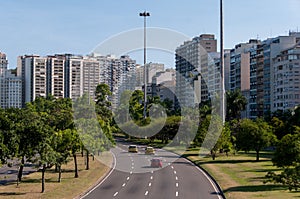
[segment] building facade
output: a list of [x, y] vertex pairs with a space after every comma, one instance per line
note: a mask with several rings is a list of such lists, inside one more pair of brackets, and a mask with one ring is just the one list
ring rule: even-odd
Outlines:
[[5, 53], [0, 53], [0, 107], [3, 108], [8, 108], [12, 107], [17, 108], [21, 108], [22, 104], [22, 80], [21, 78], [17, 76], [16, 71], [8, 69], [8, 61]]
[[129, 86], [134, 87], [133, 78], [128, 73], [135, 69], [135, 61], [126, 56], [121, 56], [120, 58], [116, 58], [109, 56], [86, 56], [67, 54], [57, 54], [43, 57], [36, 55], [30, 55], [20, 56], [18, 59], [18, 70], [22, 77], [23, 81], [23, 107], [27, 101], [28, 102], [34, 101], [37, 96], [45, 97], [50, 94], [56, 98], [71, 98], [73, 101], [87, 92], [93, 100], [95, 95], [95, 90], [98, 84], [103, 83], [108, 84], [113, 94], [111, 99], [113, 106], [117, 106], [119, 93], [123, 89], [127, 89]]
[[207, 80], [208, 74], [209, 63], [211, 63], [208, 54], [211, 53], [216, 52], [217, 48], [217, 42], [213, 35], [207, 34], [203, 34], [198, 37], [194, 37], [191, 41], [186, 41], [180, 46], [176, 49], [175, 53], [176, 79], [176, 96], [178, 99], [179, 104], [177, 106], [182, 106], [193, 107], [204, 99], [208, 98], [207, 86], [201, 87], [206, 84], [205, 80]]
[[272, 59], [273, 67], [272, 65], [273, 70], [271, 86], [271, 98], [272, 102], [271, 107], [271, 112], [280, 111], [293, 110], [296, 106], [300, 105], [300, 45], [298, 42], [294, 47], [281, 51], [279, 55]]

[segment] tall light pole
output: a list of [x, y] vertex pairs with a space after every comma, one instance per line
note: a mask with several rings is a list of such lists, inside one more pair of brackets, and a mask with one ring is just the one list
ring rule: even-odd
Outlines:
[[146, 17], [151, 15], [149, 14], [151, 13], [144, 11], [143, 13], [139, 13], [139, 17], [140, 16], [144, 17], [144, 105], [143, 116], [145, 120], [146, 116], [147, 100], [147, 77], [146, 72], [147, 74], [146, 67]]
[[224, 124], [225, 120], [225, 84], [225, 75], [224, 58], [224, 53], [223, 32], [223, 0], [220, 0], [220, 61], [221, 79], [221, 112], [223, 124]]

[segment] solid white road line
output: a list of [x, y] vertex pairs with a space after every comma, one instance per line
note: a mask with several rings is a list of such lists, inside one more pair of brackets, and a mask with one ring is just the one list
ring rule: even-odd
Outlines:
[[221, 199], [222, 199], [221, 194], [220, 194], [218, 189], [215, 184], [207, 174], [200, 168], [194, 163], [184, 158], [183, 159], [187, 162], [192, 163], [196, 168], [197, 169], [205, 176], [210, 183], [217, 194], [218, 198]]
[[111, 174], [115, 169], [116, 167], [116, 158], [115, 154], [111, 151], [111, 153], [113, 157], [113, 161], [112, 165], [113, 163], [112, 167], [113, 166], [109, 173], [102, 179], [100, 183], [93, 188], [85, 194], [79, 198], [81, 199], [87, 196], [88, 195], [100, 186]]

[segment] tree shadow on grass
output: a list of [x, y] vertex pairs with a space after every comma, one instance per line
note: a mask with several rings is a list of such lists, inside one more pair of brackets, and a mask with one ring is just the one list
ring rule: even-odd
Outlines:
[[[194, 161], [195, 163], [199, 165], [210, 164], [232, 164], [247, 163], [256, 163], [258, 162], [255, 160], [223, 160], [225, 159], [221, 160], [215, 159], [217, 160], [212, 160], [206, 161], [198, 160]], [[257, 161], [259, 162], [267, 162], [270, 160], [259, 160], [261, 161]]]
[[[41, 183], [41, 179], [40, 178], [38, 179], [23, 179], [22, 182], [25, 183]], [[58, 183], [57, 179], [55, 178], [49, 178], [44, 180], [46, 181], [44, 182], [49, 183]]]
[[282, 169], [278, 168], [272, 168], [274, 169], [269, 168], [271, 169], [252, 169], [242, 171], [244, 172], [253, 172], [266, 173], [270, 171], [276, 172], [274, 171], [279, 171]]
[[14, 192], [0, 192], [0, 196], [13, 196], [24, 195], [27, 193], [20, 192], [22, 193]]
[[251, 185], [247, 186], [239, 186], [233, 187], [223, 190], [224, 193], [231, 192], [249, 192], [266, 191], [274, 191], [283, 190], [287, 190], [287, 188], [286, 186], [278, 185]]
[[[62, 173], [74, 173], [75, 171], [71, 169], [62, 169]], [[60, 172], [56, 171], [54, 170], [56, 169], [50, 169], [52, 170], [47, 170], [46, 173], [54, 173], [58, 174]], [[83, 169], [78, 169], [78, 171], [81, 171]]]

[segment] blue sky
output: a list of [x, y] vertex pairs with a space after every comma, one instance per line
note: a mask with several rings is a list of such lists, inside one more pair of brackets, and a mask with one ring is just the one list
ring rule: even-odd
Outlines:
[[[46, 0], [42, 1], [34, 0], [14, 0], [10, 1], [0, 0], [0, 7], [0, 51], [7, 53], [10, 68], [16, 68], [17, 56], [27, 54], [34, 54], [45, 55], [59, 53], [88, 54], [101, 42], [114, 35], [143, 26], [143, 19], [137, 14], [146, 10], [152, 14], [147, 20], [147, 26], [165, 28], [180, 32], [191, 38], [204, 33], [213, 33], [219, 39], [219, 0], [136, 0], [90, 0], [86, 1], [80, 0]], [[300, 30], [300, 0], [224, 0], [224, 42], [225, 48], [233, 48], [235, 44], [247, 41], [251, 38], [258, 38], [263, 40], [269, 37], [288, 34], [288, 30]], [[148, 61], [157, 62], [165, 62], [169, 66], [173, 65], [172, 55], [166, 57], [164, 61], [164, 55], [156, 56], [149, 54]], [[141, 63], [142, 53], [135, 53], [133, 56]]]

